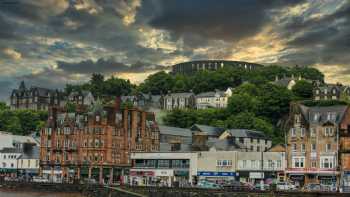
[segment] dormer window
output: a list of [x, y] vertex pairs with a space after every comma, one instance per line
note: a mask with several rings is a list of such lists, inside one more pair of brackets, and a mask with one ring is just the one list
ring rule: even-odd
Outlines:
[[316, 91], [315, 91], [317, 95], [319, 94], [319, 90], [317, 88]]
[[328, 92], [327, 88], [326, 90], [325, 88], [324, 93], [327, 94]]
[[336, 94], [336, 89], [331, 90], [333, 91], [333, 94]]
[[96, 122], [99, 122], [100, 120], [100, 116], [98, 115], [96, 115]]
[[319, 114], [317, 113], [315, 113], [313, 119], [314, 121], [318, 121], [319, 117]]

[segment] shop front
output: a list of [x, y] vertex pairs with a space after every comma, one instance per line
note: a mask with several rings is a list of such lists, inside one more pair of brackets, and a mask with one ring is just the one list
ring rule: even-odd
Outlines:
[[342, 173], [341, 186], [340, 188], [341, 192], [349, 192], [350, 194], [350, 171], [345, 171]]
[[206, 181], [215, 183], [220, 184], [229, 182], [235, 180], [237, 175], [235, 172], [225, 172], [207, 171], [198, 171], [197, 173], [198, 181]]
[[173, 186], [173, 185], [176, 180], [175, 176], [174, 175], [174, 170], [168, 169], [163, 169], [165, 170], [159, 169], [150, 170], [144, 169], [134, 169], [130, 170], [130, 175], [131, 183], [132, 185], [145, 186]]
[[318, 177], [319, 182], [323, 187], [324, 190], [333, 191], [337, 190], [337, 177], [334, 173], [333, 175], [331, 174], [319, 174]]
[[130, 184], [132, 185], [141, 186], [152, 186], [156, 185], [156, 181], [155, 172], [152, 170], [130, 170], [129, 174], [131, 182]]
[[289, 179], [293, 185], [294, 185], [298, 188], [300, 188], [304, 186], [305, 182], [305, 175], [303, 174], [289, 174]]

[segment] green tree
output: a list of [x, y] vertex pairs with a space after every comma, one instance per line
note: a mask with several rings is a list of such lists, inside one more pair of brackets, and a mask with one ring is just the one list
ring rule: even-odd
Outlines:
[[256, 115], [266, 117], [270, 119], [273, 123], [277, 123], [278, 120], [289, 112], [289, 103], [292, 101], [293, 95], [291, 91], [284, 87], [277, 86], [270, 83], [267, 83], [260, 86], [260, 90], [262, 94], [259, 96], [260, 106], [258, 111]]
[[104, 83], [105, 91], [103, 92], [105, 95], [114, 96], [118, 96], [127, 95], [131, 93], [133, 88], [133, 85], [129, 82], [131, 81], [127, 80], [116, 78], [112, 76], [111, 78], [107, 79]]
[[172, 90], [175, 81], [173, 77], [173, 76], [170, 75], [163, 71], [161, 71], [149, 76], [148, 77], [144, 82], [145, 83], [140, 84], [139, 89], [140, 91], [145, 93], [160, 94], [165, 94], [170, 90]]
[[5, 105], [7, 104], [3, 102], [0, 102], [0, 111], [7, 110], [9, 109], [9, 106]]
[[236, 114], [242, 112], [250, 112], [255, 113], [258, 111], [260, 104], [259, 100], [255, 97], [245, 93], [241, 94], [234, 94], [229, 98], [228, 102], [227, 111], [232, 114]]
[[312, 97], [313, 91], [313, 85], [309, 82], [305, 80], [299, 80], [301, 81], [297, 81], [297, 83], [292, 87], [292, 91], [294, 94], [296, 96], [302, 99], [307, 99]]
[[102, 97], [106, 88], [105, 85], [104, 80], [104, 76], [102, 74], [94, 73], [91, 78], [90, 81], [90, 86], [89, 88], [92, 93], [95, 97]]
[[255, 114], [250, 112], [243, 112], [236, 115], [233, 115], [228, 118], [225, 122], [225, 126], [228, 128], [232, 128], [247, 129], [261, 131], [265, 133], [267, 135], [271, 137], [273, 134], [273, 128], [272, 124], [261, 118], [255, 116]]

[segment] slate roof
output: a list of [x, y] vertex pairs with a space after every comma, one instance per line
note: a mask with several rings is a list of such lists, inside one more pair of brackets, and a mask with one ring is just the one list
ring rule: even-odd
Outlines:
[[250, 138], [265, 139], [269, 139], [263, 132], [259, 131], [250, 130], [246, 129], [228, 129], [230, 130], [226, 130], [232, 135], [230, 136], [237, 137]]
[[27, 142], [39, 145], [39, 144], [34, 138], [30, 136], [26, 136], [14, 135], [10, 133], [2, 132], [0, 132], [0, 149], [7, 148], [12, 148], [14, 147], [14, 143], [25, 143]]
[[219, 151], [228, 151], [240, 149], [240, 146], [235, 143], [232, 139], [226, 139], [210, 138], [207, 143], [208, 146], [210, 150], [210, 148], [214, 148]]
[[[305, 120], [309, 123], [316, 123], [316, 124], [320, 123], [322, 124], [327, 122], [331, 122], [339, 124], [343, 118], [348, 107], [346, 105], [328, 106], [322, 106], [308, 107], [304, 105], [300, 104], [300, 106], [301, 112], [304, 117]], [[330, 115], [330, 119], [328, 119], [329, 117]]]
[[181, 144], [180, 149], [181, 150], [176, 151], [172, 151], [171, 149], [171, 145], [172, 144], [168, 143], [161, 142], [160, 145], [160, 150], [158, 151], [163, 152], [187, 152], [191, 151], [191, 144]]
[[189, 129], [192, 131], [199, 131], [207, 133], [210, 136], [218, 136], [216, 137], [220, 136], [225, 129], [223, 128], [216, 127], [205, 125], [195, 124]]
[[196, 98], [204, 98], [211, 97], [215, 97], [216, 94], [219, 94], [219, 96], [223, 97], [225, 96], [225, 92], [223, 91], [211, 91], [209, 92], [204, 92], [197, 95], [196, 94]]
[[190, 92], [183, 92], [179, 93], [171, 93], [164, 96], [166, 97], [190, 97], [194, 95], [194, 93]]
[[192, 137], [192, 133], [190, 129], [187, 129], [175, 127], [166, 126], [162, 125], [158, 125], [160, 133], [161, 134], [170, 135], [181, 136], [188, 137]]
[[18, 158], [23, 159], [39, 159], [40, 157], [40, 148], [37, 146], [33, 146], [31, 150], [29, 151], [24, 151], [22, 155]]

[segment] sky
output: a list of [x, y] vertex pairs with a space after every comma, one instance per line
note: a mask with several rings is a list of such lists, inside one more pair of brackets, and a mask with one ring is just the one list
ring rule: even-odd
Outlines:
[[141, 83], [148, 75], [161, 70], [167, 70], [171, 65], [189, 60], [219, 59], [255, 62], [268, 65], [273, 64], [290, 66], [299, 65], [316, 67], [325, 74], [327, 82], [339, 82], [350, 85], [350, 0], [344, 0], [0, 0], [0, 100], [7, 100], [12, 89], [18, 87], [19, 82], [24, 80], [28, 86], [32, 85], [50, 88], [62, 88], [68, 83], [80, 84], [87, 81], [92, 73], [101, 73], [108, 77], [113, 76], [129, 79], [135, 83]]

